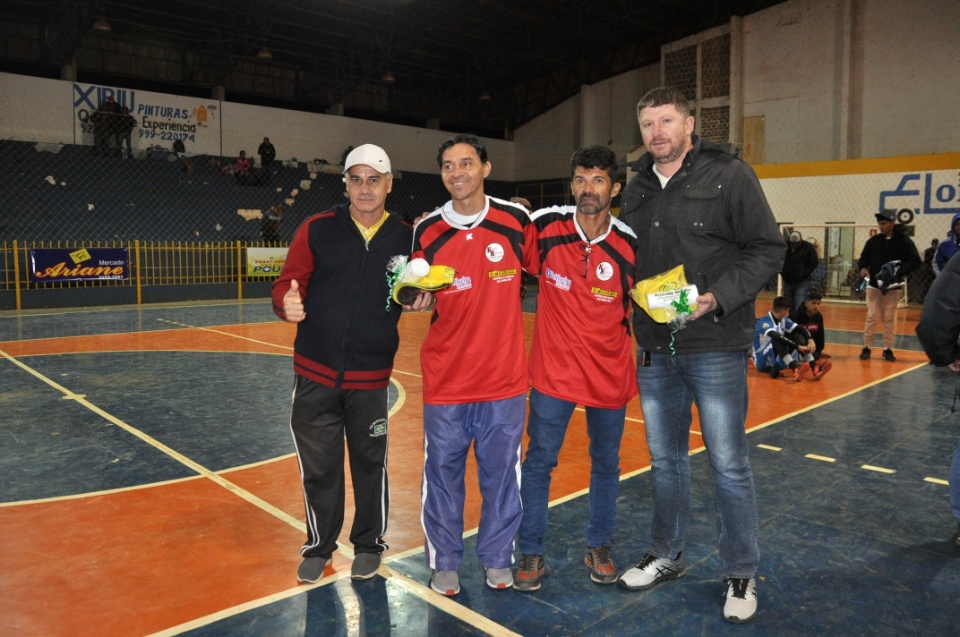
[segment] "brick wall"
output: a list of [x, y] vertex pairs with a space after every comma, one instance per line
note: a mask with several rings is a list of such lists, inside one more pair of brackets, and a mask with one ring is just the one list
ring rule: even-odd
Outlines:
[[701, 43], [701, 98], [728, 97], [730, 93], [730, 51], [731, 41], [730, 34], [726, 33], [718, 37], [707, 40]]
[[696, 87], [697, 79], [697, 50], [696, 45], [665, 54], [664, 62], [666, 85], [680, 89], [688, 100], [695, 101], [697, 97]]
[[699, 133], [701, 137], [707, 140], [717, 142], [725, 142], [729, 141], [730, 128], [729, 123], [729, 106], [721, 106], [723, 107], [705, 108], [701, 109], [699, 127]]

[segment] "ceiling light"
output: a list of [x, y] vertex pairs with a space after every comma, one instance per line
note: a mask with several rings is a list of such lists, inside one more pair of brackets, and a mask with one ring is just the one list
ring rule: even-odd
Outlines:
[[392, 72], [387, 71], [381, 76], [381, 81], [385, 83], [391, 83], [391, 84], [396, 82], [396, 78]]
[[112, 30], [111, 26], [103, 17], [99, 17], [92, 25], [92, 29], [97, 31], [104, 32], [111, 32]]
[[273, 58], [272, 52], [264, 47], [259, 50], [256, 57], [259, 59], [268, 60], [272, 60]]

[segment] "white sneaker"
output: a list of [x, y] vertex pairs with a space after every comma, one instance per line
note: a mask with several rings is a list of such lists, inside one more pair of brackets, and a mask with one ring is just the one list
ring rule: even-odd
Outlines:
[[622, 586], [630, 590], [646, 590], [661, 582], [680, 578], [685, 575], [685, 565], [682, 552], [675, 561], [662, 557], [657, 557], [651, 554], [647, 553], [640, 563], [621, 574], [619, 581]]
[[723, 616], [726, 621], [734, 623], [744, 623], [752, 620], [756, 613], [758, 604], [755, 578], [744, 579], [738, 578], [726, 579], [727, 589], [725, 595], [726, 599], [723, 609]]

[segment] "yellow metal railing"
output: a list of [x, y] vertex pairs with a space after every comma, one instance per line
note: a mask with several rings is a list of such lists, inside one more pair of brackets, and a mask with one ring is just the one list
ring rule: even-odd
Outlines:
[[[248, 277], [244, 267], [244, 250], [249, 244], [241, 241], [192, 243], [186, 242], [97, 241], [90, 242], [52, 241], [22, 242], [15, 240], [0, 242], [0, 291], [15, 291], [17, 310], [22, 308], [21, 295], [24, 291], [47, 289], [137, 287], [137, 303], [142, 303], [142, 287], [147, 286], [171, 286], [237, 283], [237, 298], [242, 298], [242, 284], [248, 281], [265, 280], [265, 277]], [[131, 272], [128, 279], [108, 280], [36, 282], [30, 280], [30, 250], [44, 248], [70, 249], [89, 248], [127, 249]], [[279, 244], [261, 243], [256, 246], [283, 247]]]

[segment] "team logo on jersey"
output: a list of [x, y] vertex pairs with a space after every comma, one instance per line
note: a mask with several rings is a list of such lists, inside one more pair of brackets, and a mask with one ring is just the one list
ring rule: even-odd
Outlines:
[[465, 240], [469, 241], [474, 239], [473, 234], [474, 233], [470, 232], [468, 233], [467, 234]]
[[505, 252], [502, 246], [495, 242], [490, 244], [486, 248], [485, 253], [488, 260], [495, 263], [500, 261], [504, 258]]
[[370, 437], [378, 437], [383, 436], [387, 434], [387, 426], [388, 422], [387, 419], [376, 419], [370, 427]]
[[604, 261], [597, 265], [596, 271], [596, 275], [598, 279], [602, 281], [606, 281], [613, 277], [614, 269], [611, 263]]

